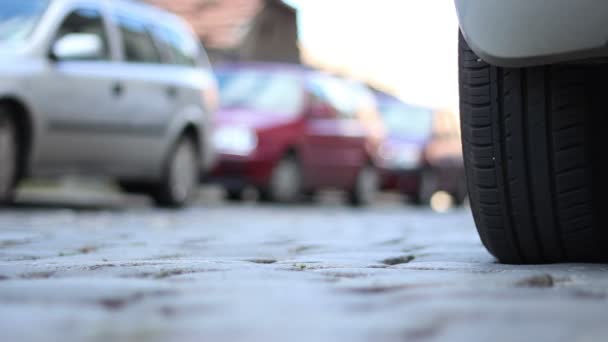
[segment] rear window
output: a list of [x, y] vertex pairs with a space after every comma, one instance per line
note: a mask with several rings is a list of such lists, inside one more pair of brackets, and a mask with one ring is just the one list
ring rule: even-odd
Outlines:
[[246, 71], [217, 71], [217, 77], [220, 89], [221, 103], [222, 108], [232, 108], [249, 109], [257, 111], [292, 116], [300, 114], [303, 102], [303, 94], [299, 77], [288, 74], [248, 70]]
[[161, 58], [160, 53], [152, 38], [146, 26], [143, 22], [125, 15], [117, 15], [117, 22], [121, 35], [124, 54], [124, 57], [127, 62], [138, 63], [146, 63], [161, 64]]
[[50, 0], [2, 0], [0, 3], [0, 42], [7, 43], [13, 43], [26, 40], [31, 34], [48, 6]]
[[187, 66], [194, 66], [198, 65], [201, 54], [201, 49], [198, 41], [189, 34], [178, 29], [166, 27], [166, 26], [155, 25], [152, 30], [153, 36], [163, 55], [164, 61], [169, 64]]
[[321, 100], [331, 105], [338, 113], [340, 118], [354, 118], [356, 113], [356, 103], [352, 91], [346, 87], [344, 83], [337, 79], [330, 77], [320, 76], [311, 78], [310, 87], [312, 94]]

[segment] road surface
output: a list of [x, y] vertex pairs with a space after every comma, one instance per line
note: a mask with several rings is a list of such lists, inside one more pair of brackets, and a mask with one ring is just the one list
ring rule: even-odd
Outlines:
[[0, 341], [11, 341], [465, 341], [608, 341], [608, 266], [575, 264], [540, 266], [511, 266], [497, 264], [480, 244], [468, 209], [459, 209], [443, 214], [387, 201], [367, 209], [355, 210], [333, 201], [297, 206], [279, 206], [223, 203], [217, 199], [200, 201], [194, 208], [178, 211], [159, 211], [136, 199], [123, 199], [107, 204], [95, 204], [96, 198], [87, 197], [89, 204], [23, 202], [18, 206], [0, 211]]

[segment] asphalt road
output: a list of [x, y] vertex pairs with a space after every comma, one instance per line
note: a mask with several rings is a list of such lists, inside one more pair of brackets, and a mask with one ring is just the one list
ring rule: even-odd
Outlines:
[[459, 209], [442, 214], [385, 200], [368, 209], [354, 210], [332, 199], [316, 204], [293, 206], [229, 205], [210, 195], [188, 210], [164, 211], [149, 207], [144, 199], [85, 195], [75, 199], [56, 199], [40, 193], [35, 196], [27, 193], [18, 206], [0, 210], [0, 341], [426, 341], [608, 341], [608, 266], [575, 264], [540, 266], [500, 266], [481, 246], [468, 209]]

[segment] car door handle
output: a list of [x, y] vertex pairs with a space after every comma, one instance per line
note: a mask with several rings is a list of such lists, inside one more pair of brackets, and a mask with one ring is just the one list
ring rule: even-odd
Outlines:
[[166, 93], [169, 98], [176, 98], [178, 94], [178, 90], [177, 87], [171, 86], [170, 86], [166, 88]]
[[114, 97], [121, 97], [124, 92], [124, 86], [122, 85], [123, 84], [118, 82], [113, 85], [111, 90]]

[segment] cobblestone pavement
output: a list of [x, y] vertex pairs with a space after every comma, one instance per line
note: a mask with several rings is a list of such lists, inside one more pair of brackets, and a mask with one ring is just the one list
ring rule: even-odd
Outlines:
[[510, 266], [497, 264], [480, 245], [469, 213], [466, 208], [443, 214], [387, 202], [365, 210], [354, 210], [335, 203], [289, 207], [258, 206], [253, 204], [227, 205], [213, 200], [182, 211], [161, 211], [126, 200], [117, 205], [77, 206], [26, 204], [0, 211], [0, 341], [419, 341], [503, 341], [526, 340], [557, 341], [608, 341], [608, 266], [575, 264], [542, 266]]

